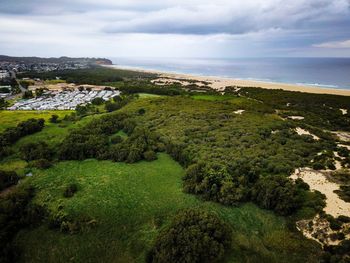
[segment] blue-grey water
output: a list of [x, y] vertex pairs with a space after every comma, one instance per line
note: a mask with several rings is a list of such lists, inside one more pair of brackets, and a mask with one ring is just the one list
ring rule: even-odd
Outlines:
[[310, 85], [338, 89], [350, 89], [350, 58], [255, 58], [213, 59], [196, 59], [178, 58], [174, 59], [168, 58], [159, 58], [155, 59], [147, 58], [138, 59], [132, 58], [111, 58], [115, 65], [146, 69], [150, 69], [169, 72], [202, 75], [237, 78], [240, 79], [245, 79], [306, 85]]

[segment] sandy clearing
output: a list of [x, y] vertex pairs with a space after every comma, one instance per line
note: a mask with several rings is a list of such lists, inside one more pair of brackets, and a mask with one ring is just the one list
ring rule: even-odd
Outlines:
[[350, 216], [350, 204], [339, 198], [339, 197], [334, 191], [339, 189], [339, 185], [335, 183], [329, 181], [326, 177], [323, 172], [314, 170], [309, 168], [298, 168], [290, 177], [295, 180], [295, 179], [300, 178], [309, 185], [311, 190], [316, 190], [322, 193], [326, 196], [326, 206], [324, 209], [325, 212], [337, 218], [340, 215]]
[[244, 110], [238, 110], [233, 112], [236, 114], [240, 115], [244, 114], [242, 113], [246, 111]]
[[302, 120], [306, 119], [302, 116], [289, 116], [286, 118], [290, 119], [295, 120]]
[[348, 149], [350, 152], [350, 145], [339, 144], [336, 146], [341, 147], [343, 147]]
[[298, 135], [308, 135], [313, 136], [311, 137], [315, 140], [319, 140], [321, 139], [317, 136], [313, 134], [312, 134], [308, 131], [299, 127], [298, 127], [294, 130], [296, 131]]
[[180, 84], [184, 86], [186, 86], [193, 85], [193, 84], [198, 86], [201, 87], [205, 86], [206, 85], [202, 82], [192, 82], [180, 79], [161, 78], [160, 78], [152, 80], [151, 81], [151, 82], [157, 85], [158, 85], [162, 86], [172, 84]]
[[348, 111], [347, 109], [340, 109], [340, 110], [344, 116], [345, 115], [349, 112]]
[[[330, 228], [330, 224], [326, 219], [321, 217], [317, 215], [311, 220], [302, 220], [297, 222], [296, 225], [297, 229], [302, 232], [304, 236], [308, 238], [316, 241], [322, 245], [322, 246], [326, 244], [329, 245], [337, 245], [342, 241], [332, 238], [333, 234], [339, 233], [345, 231], [346, 233], [346, 230], [349, 226], [349, 224], [344, 224], [341, 230], [337, 231], [335, 231]], [[349, 238], [350, 234], [347, 234], [346, 237]]]
[[336, 131], [338, 132], [331, 132], [336, 135], [340, 141], [349, 142], [350, 142], [350, 133], [348, 132]]

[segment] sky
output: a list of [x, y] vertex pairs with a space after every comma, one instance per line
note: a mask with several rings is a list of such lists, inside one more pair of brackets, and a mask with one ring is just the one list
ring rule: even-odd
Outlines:
[[214, 0], [65, 0], [0, 0], [0, 54], [19, 56], [38, 56], [49, 57], [53, 56], [116, 57], [189, 57], [202, 58], [263, 57], [350, 57], [350, 0]]

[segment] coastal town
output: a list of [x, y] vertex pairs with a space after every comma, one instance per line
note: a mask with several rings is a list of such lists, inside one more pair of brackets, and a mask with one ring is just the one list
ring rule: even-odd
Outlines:
[[[112, 63], [106, 59], [78, 58], [71, 58], [67, 57], [55, 58], [33, 58], [0, 56], [0, 97], [6, 105], [7, 110], [75, 110], [78, 105], [86, 105], [92, 102], [96, 98], [101, 98], [104, 102], [120, 95], [120, 92], [111, 87], [92, 85], [78, 85], [61, 80], [58, 76], [51, 80], [42, 80], [38, 78], [19, 77], [23, 72], [44, 73], [54, 71], [61, 72], [67, 70], [73, 70], [86, 69], [98, 65]], [[12, 101], [12, 103], [5, 103], [5, 101]]]

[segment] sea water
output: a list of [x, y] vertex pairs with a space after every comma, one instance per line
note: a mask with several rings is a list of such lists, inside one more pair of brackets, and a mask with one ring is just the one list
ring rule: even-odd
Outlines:
[[119, 66], [144, 69], [156, 70], [168, 72], [225, 77], [249, 80], [255, 80], [269, 82], [274, 82], [287, 83], [301, 85], [308, 85], [338, 89], [350, 89], [350, 58], [243, 58], [217, 59], [199, 58], [195, 59], [183, 58], [143, 58], [139, 59], [133, 58], [111, 58], [114, 64]]

